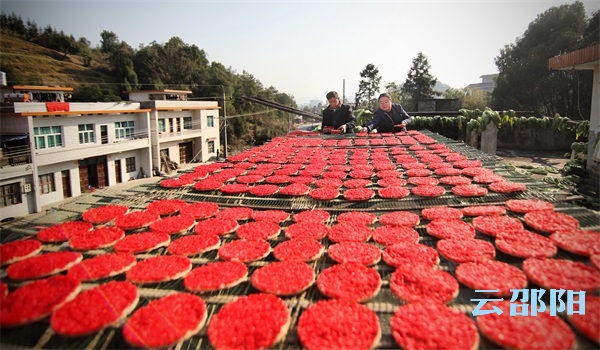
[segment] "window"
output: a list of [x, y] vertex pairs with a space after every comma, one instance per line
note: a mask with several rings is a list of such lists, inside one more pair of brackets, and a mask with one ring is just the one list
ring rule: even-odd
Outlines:
[[21, 186], [19, 182], [0, 186], [0, 207], [5, 207], [13, 205], [22, 203], [21, 194]]
[[207, 116], [207, 126], [210, 127], [214, 127], [214, 116]]
[[134, 132], [134, 121], [129, 121], [125, 122], [115, 122], [115, 138], [118, 139], [126, 139], [133, 138]]
[[126, 168], [126, 172], [132, 172], [136, 171], [135, 157], [129, 157], [125, 159]]
[[42, 195], [43, 194], [45, 194], [56, 191], [55, 186], [54, 178], [54, 174], [44, 174], [46, 175], [40, 175], [39, 177], [39, 181]]
[[62, 131], [61, 126], [54, 126], [50, 127], [34, 127], [35, 149], [42, 149], [62, 146]]
[[215, 153], [215, 142], [213, 140], [209, 140], [211, 141], [208, 141], [208, 153]]
[[183, 120], [183, 128], [184, 130], [188, 130], [192, 129], [192, 117], [184, 117]]
[[163, 118], [159, 119], [158, 120], [158, 132], [166, 132], [165, 119]]
[[89, 143], [93, 143], [95, 142], [94, 131], [94, 124], [80, 124], [79, 126], [78, 124], [79, 138], [79, 143], [82, 144]]

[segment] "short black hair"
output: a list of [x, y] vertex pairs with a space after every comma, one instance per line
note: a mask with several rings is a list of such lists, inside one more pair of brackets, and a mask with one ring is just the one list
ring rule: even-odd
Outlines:
[[386, 97], [390, 99], [391, 101], [392, 99], [392, 98], [390, 94], [388, 93], [383, 93], [379, 95], [378, 99], [379, 101], [382, 97]]
[[327, 93], [326, 98], [328, 100], [332, 98], [339, 98], [339, 94], [335, 91], [331, 91]]

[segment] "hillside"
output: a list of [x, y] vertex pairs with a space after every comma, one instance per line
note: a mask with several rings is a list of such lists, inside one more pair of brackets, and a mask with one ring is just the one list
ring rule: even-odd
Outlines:
[[107, 74], [108, 68], [102, 57], [96, 54], [92, 56], [91, 66], [86, 68], [83, 64], [83, 57], [78, 55], [69, 55], [65, 57], [62, 53], [28, 42], [1, 32], [0, 39], [0, 70], [6, 73], [8, 85], [21, 85], [25, 84], [46, 85], [58, 85], [76, 88], [83, 84], [100, 84], [113, 82], [113, 78]]

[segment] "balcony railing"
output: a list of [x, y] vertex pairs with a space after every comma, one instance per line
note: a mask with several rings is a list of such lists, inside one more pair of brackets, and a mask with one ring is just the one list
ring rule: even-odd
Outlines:
[[8, 147], [0, 153], [0, 166], [13, 166], [27, 164], [31, 163], [31, 150], [29, 146], [12, 146]]

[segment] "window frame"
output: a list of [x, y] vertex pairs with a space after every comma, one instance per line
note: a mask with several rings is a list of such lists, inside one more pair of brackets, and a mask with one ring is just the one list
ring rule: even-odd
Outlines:
[[56, 191], [56, 187], [54, 173], [51, 173], [47, 174], [39, 175], [38, 178], [40, 189], [40, 193], [42, 194], [46, 194], [51, 193]]
[[136, 160], [134, 156], [133, 157], [129, 157], [125, 158], [125, 164], [126, 172], [128, 173], [135, 172], [136, 170]]
[[22, 195], [21, 184], [22, 183], [18, 182], [13, 183], [4, 185], [0, 185], [0, 208], [20, 204], [22, 203]]
[[[78, 124], [78, 130], [79, 144], [86, 144], [95, 143], [95, 124]], [[83, 126], [83, 131], [82, 129]]]
[[63, 146], [62, 126], [46, 126], [42, 127], [33, 127], [34, 135], [34, 143], [35, 149], [43, 149], [59, 147]]

